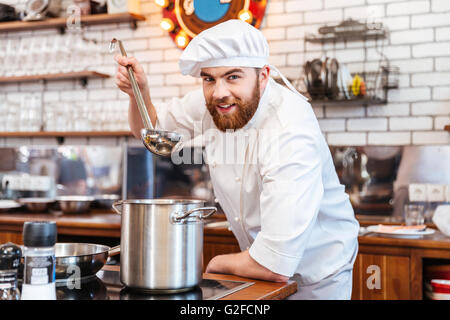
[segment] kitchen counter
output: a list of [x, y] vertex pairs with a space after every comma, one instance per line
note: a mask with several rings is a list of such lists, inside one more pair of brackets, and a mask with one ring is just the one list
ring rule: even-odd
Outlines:
[[106, 265], [93, 277], [81, 281], [79, 289], [69, 288], [61, 284], [57, 284], [57, 298], [60, 300], [72, 299], [79, 300], [85, 299], [106, 300], [183, 300], [278, 300], [284, 299], [297, 291], [297, 285], [295, 281], [290, 281], [286, 283], [280, 283], [263, 281], [227, 275], [217, 274], [203, 274], [203, 279], [200, 284], [189, 291], [171, 294], [161, 294], [138, 292], [129, 289], [120, 283], [120, 267], [116, 265]]
[[21, 237], [24, 221], [55, 221], [57, 225], [58, 235], [62, 235], [106, 237], [116, 238], [120, 238], [120, 231], [121, 219], [120, 215], [109, 210], [92, 210], [88, 212], [79, 214], [64, 214], [60, 211], [54, 211], [46, 213], [33, 213], [18, 210], [0, 213], [0, 243], [11, 241], [17, 243], [22, 243]]

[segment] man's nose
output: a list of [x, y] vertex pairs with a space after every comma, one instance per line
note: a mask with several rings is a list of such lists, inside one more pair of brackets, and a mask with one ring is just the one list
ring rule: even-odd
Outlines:
[[214, 85], [213, 98], [214, 100], [218, 100], [223, 99], [229, 96], [230, 96], [230, 92], [227, 86], [223, 82], [219, 81]]

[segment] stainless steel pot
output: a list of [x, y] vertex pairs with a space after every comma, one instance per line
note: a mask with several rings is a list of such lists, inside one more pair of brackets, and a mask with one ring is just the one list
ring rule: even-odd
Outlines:
[[169, 199], [151, 199], [147, 200], [126, 200], [115, 202], [112, 207], [121, 215], [121, 254], [120, 263], [121, 267], [120, 278], [121, 282], [128, 287], [140, 290], [170, 293], [185, 291], [199, 284], [202, 278], [203, 262], [203, 220], [217, 211], [216, 207], [204, 207], [204, 201], [199, 200]]

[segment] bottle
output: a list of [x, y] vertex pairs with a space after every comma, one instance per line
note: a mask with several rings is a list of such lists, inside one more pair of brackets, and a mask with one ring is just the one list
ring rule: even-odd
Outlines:
[[23, 250], [24, 262], [24, 271], [22, 289], [22, 300], [56, 300], [55, 273], [55, 246], [57, 234], [56, 222], [24, 222], [23, 235], [24, 246]]
[[20, 300], [20, 292], [17, 285], [17, 275], [21, 257], [21, 249], [16, 245], [12, 243], [7, 243], [0, 246], [0, 300]]

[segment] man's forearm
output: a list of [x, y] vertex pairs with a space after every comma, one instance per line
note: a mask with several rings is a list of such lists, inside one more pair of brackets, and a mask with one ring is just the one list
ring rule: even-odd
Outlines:
[[286, 282], [290, 278], [273, 272], [259, 264], [249, 255], [248, 250], [239, 253], [220, 255], [213, 258], [207, 267], [206, 272], [216, 273], [231, 274], [244, 277], [279, 282]]
[[[144, 126], [137, 104], [136, 100], [134, 96], [130, 96], [130, 100], [128, 114], [128, 119], [131, 131], [136, 138], [141, 139], [140, 131]], [[149, 115], [153, 126], [155, 127], [157, 118], [157, 114], [154, 106], [151, 101], [149, 92], [150, 91], [146, 90], [141, 92]]]

